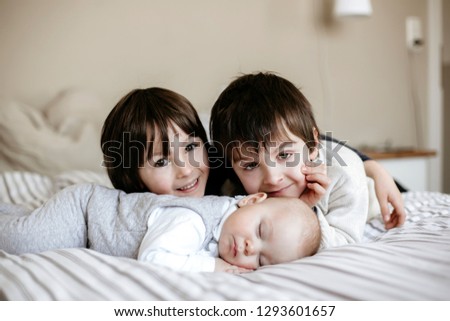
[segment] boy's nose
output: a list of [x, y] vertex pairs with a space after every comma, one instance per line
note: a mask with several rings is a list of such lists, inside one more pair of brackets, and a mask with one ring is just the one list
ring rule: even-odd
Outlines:
[[181, 163], [176, 167], [177, 173], [177, 178], [181, 178], [186, 177], [191, 175], [192, 171], [192, 167], [186, 162], [182, 163]]
[[263, 173], [264, 173], [263, 184], [266, 185], [278, 185], [283, 179], [282, 173], [279, 170], [276, 166], [276, 165], [265, 164]]

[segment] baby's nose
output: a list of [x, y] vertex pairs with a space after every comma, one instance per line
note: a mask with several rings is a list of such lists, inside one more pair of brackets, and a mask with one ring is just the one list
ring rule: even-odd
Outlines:
[[249, 240], [246, 240], [245, 245], [245, 255], [249, 256], [254, 255], [255, 249], [253, 242]]

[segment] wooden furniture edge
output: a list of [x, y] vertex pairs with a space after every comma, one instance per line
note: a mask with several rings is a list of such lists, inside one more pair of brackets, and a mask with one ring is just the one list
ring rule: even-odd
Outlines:
[[437, 155], [436, 151], [430, 150], [391, 150], [381, 151], [365, 150], [361, 150], [362, 154], [363, 153], [372, 159], [376, 160], [387, 159], [407, 158], [424, 157], [432, 157]]

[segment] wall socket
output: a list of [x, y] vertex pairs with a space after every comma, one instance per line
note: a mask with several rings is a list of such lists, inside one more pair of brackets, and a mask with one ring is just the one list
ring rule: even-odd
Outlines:
[[412, 16], [406, 18], [406, 42], [408, 49], [412, 50], [413, 51], [419, 51], [423, 48], [424, 42], [422, 30], [422, 24], [420, 18]]

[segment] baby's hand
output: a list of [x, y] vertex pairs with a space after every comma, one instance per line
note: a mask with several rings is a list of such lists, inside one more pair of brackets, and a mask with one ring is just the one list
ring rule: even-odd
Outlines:
[[324, 194], [329, 186], [331, 181], [327, 175], [327, 170], [325, 162], [317, 166], [317, 163], [311, 162], [307, 162], [302, 166], [301, 170], [305, 177], [307, 183], [306, 187], [307, 187], [300, 197], [301, 201], [302, 200], [311, 207], [315, 206]]
[[224, 271], [227, 273], [238, 274], [252, 272], [253, 270], [240, 267], [232, 265], [231, 264], [229, 268]]
[[236, 274], [245, 273], [253, 271], [253, 270], [229, 264], [229, 263], [220, 258], [216, 258], [215, 261], [215, 267], [214, 272], [223, 272]]

